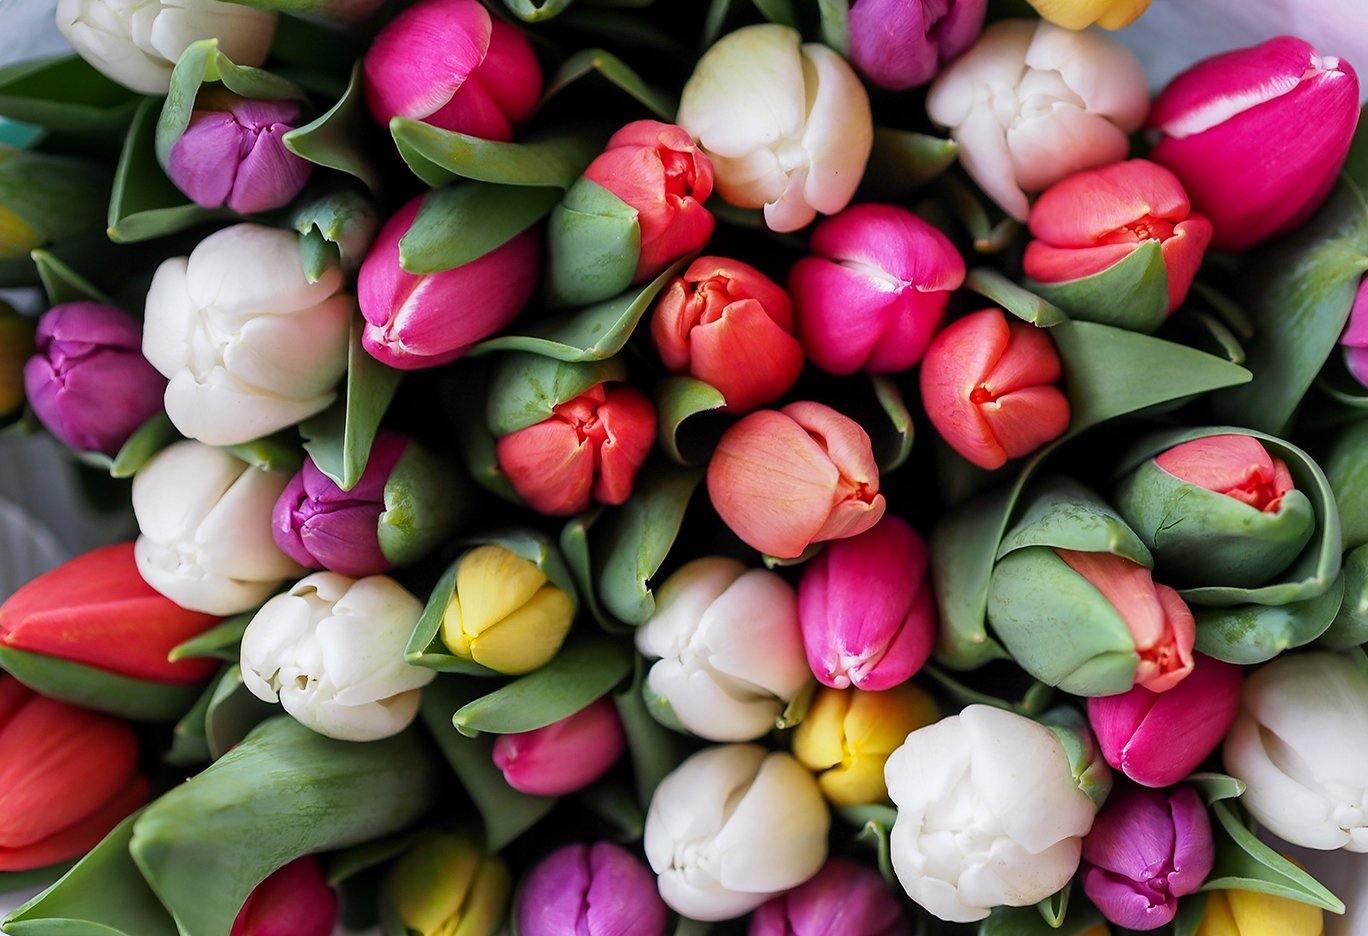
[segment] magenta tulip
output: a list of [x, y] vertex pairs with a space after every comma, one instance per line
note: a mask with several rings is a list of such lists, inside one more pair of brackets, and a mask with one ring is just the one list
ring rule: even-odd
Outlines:
[[577, 843], [561, 847], [542, 860], [523, 878], [514, 912], [520, 936], [664, 936], [669, 914], [657, 891], [655, 877], [641, 861], [625, 848], [609, 842], [598, 842], [591, 845]]
[[910, 931], [901, 904], [875, 870], [845, 858], [832, 858], [810, 879], [797, 887], [766, 902], [753, 915], [748, 932], [749, 936], [828, 936], [835, 933], [844, 936], [899, 936]]
[[293, 200], [311, 176], [312, 164], [284, 148], [283, 136], [299, 124], [301, 111], [297, 102], [282, 100], [252, 100], [232, 97], [219, 108], [194, 110], [189, 125], [170, 150], [166, 174], [188, 198], [204, 208], [225, 207], [246, 214], [280, 208]]
[[524, 732], [500, 735], [493, 745], [493, 760], [511, 787], [525, 793], [542, 796], [559, 796], [581, 789], [597, 780], [612, 767], [625, 749], [625, 734], [613, 703], [605, 697], [567, 717], [544, 727]]
[[851, 58], [858, 71], [873, 84], [891, 90], [904, 90], [930, 82], [943, 66], [958, 56], [978, 37], [984, 22], [987, 0], [854, 0], [849, 11]]
[[1346, 367], [1361, 385], [1368, 387], [1368, 276], [1359, 285], [1346, 328], [1340, 340], [1343, 347]]

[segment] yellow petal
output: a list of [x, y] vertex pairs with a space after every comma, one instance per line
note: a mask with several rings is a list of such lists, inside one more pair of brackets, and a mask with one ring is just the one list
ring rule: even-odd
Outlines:
[[1236, 932], [1242, 936], [1256, 936], [1275, 933], [1279, 936], [1319, 936], [1323, 931], [1323, 911], [1319, 908], [1285, 898], [1248, 891], [1232, 890], [1224, 892], [1236, 927]]
[[486, 545], [470, 551], [461, 560], [457, 571], [456, 592], [460, 605], [460, 627], [468, 636], [475, 637], [525, 604], [547, 581], [546, 575], [532, 562], [519, 556], [502, 546]]
[[[1028, 0], [1041, 17], [1059, 26], [1074, 30], [1081, 30], [1112, 15], [1113, 8], [1121, 8], [1118, 19], [1130, 16], [1121, 25], [1138, 17], [1148, 5], [1149, 0]], [[1139, 2], [1140, 8], [1131, 12]]]
[[865, 754], [881, 754], [885, 757], [902, 744], [911, 732], [935, 722], [939, 716], [935, 702], [928, 694], [909, 682], [881, 692], [851, 690], [855, 693], [845, 720], [844, 733], [848, 752], [852, 755]]
[[807, 713], [796, 729], [793, 739], [793, 754], [808, 770], [821, 771], [840, 764], [845, 755], [844, 724], [852, 690], [841, 690], [823, 686], [816, 694]]
[[886, 802], [888, 798], [884, 775], [884, 768], [888, 753], [879, 755], [873, 754], [858, 755], [841, 765], [826, 771], [818, 777], [819, 787], [830, 802], [837, 806], [858, 805]]
[[458, 598], [454, 593], [444, 612], [440, 628], [441, 639], [453, 655], [472, 661], [471, 640], [462, 627], [462, 618], [460, 604]]
[[464, 910], [459, 923], [452, 932], [452, 936], [492, 936], [497, 932], [505, 914], [512, 886], [511, 875], [503, 860], [496, 855], [486, 858], [480, 868], [471, 893], [468, 905]]
[[386, 891], [400, 920], [408, 927], [426, 936], [440, 936], [461, 913], [483, 857], [480, 849], [464, 835], [436, 834], [422, 839], [396, 862], [388, 877]]
[[1098, 25], [1109, 30], [1117, 30], [1129, 25], [1139, 18], [1149, 7], [1151, 0], [1117, 0], [1097, 21]]
[[474, 661], [504, 674], [521, 674], [536, 669], [550, 660], [560, 648], [573, 620], [574, 605], [568, 594], [560, 588], [548, 584], [541, 588], [525, 603], [511, 612], [494, 626], [486, 629], [471, 641], [470, 650]]
[[4, 206], [0, 204], [0, 260], [9, 260], [27, 256], [30, 251], [43, 243], [42, 235], [16, 214]]

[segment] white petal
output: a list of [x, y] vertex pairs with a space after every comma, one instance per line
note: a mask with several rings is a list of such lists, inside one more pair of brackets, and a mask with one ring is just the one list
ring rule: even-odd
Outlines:
[[670, 576], [660, 588], [653, 616], [636, 632], [636, 646], [644, 656], [654, 659], [678, 656], [697, 630], [703, 614], [711, 603], [727, 589], [745, 570], [745, 566], [733, 559], [717, 556], [700, 558], [687, 563]]
[[277, 14], [216, 0], [194, 0], [177, 4], [165, 3], [153, 22], [148, 43], [159, 55], [174, 63], [191, 43], [207, 38], [218, 38], [220, 49], [237, 65], [259, 66], [265, 61], [277, 25]]
[[712, 155], [716, 193], [728, 203], [742, 208], [759, 209], [780, 199], [789, 186], [789, 176], [780, 165], [778, 158], [771, 149], [756, 150], [734, 159]]
[[1016, 179], [1016, 169], [1008, 146], [1006, 134], [987, 104], [973, 108], [962, 123], [953, 130], [952, 135], [958, 146], [960, 163], [984, 192], [1006, 212], [1013, 217], [1024, 221], [1029, 213], [1030, 206], [1026, 196]]
[[214, 445], [231, 445], [247, 442], [295, 424], [327, 408], [335, 397], [334, 392], [303, 400], [289, 400], [259, 395], [237, 383], [221, 368], [214, 368], [201, 384], [188, 370], [179, 371], [170, 380], [165, 396], [165, 406], [168, 417], [183, 435]]
[[341, 272], [331, 266], [316, 283], [310, 284], [304, 274], [297, 235], [292, 232], [250, 223], [243, 223], [214, 232], [198, 244], [190, 256], [187, 272], [190, 296], [197, 307], [230, 320], [242, 314], [291, 312], [315, 306], [336, 293], [341, 285]]
[[816, 210], [804, 198], [801, 179], [795, 180], [790, 176], [784, 194], [776, 201], [765, 205], [763, 211], [766, 226], [775, 232], [784, 233], [799, 230], [813, 221], [816, 216]]
[[238, 480], [247, 465], [224, 450], [188, 440], [175, 443], [153, 456], [134, 477], [131, 494], [133, 508], [141, 533], [161, 545], [191, 544], [200, 525], [231, 486]]
[[1001, 20], [988, 26], [973, 46], [940, 74], [930, 88], [926, 100], [927, 112], [931, 119], [942, 126], [953, 128], [962, 124], [973, 110], [989, 97], [992, 92], [1012, 91], [1024, 72], [1026, 54], [1035, 31], [1035, 20]]
[[707, 649], [709, 663], [717, 670], [759, 688], [787, 702], [793, 699], [812, 677], [803, 648], [798, 616], [797, 597], [791, 585], [773, 571], [753, 569], [740, 576], [706, 610], [699, 624], [698, 639]]
[[346, 371], [350, 328], [355, 306], [351, 296], [336, 294], [314, 306], [300, 310], [258, 315], [247, 322], [223, 351], [223, 363], [228, 372], [251, 386], [291, 400], [309, 399], [332, 391]]
[[1090, 112], [1107, 117], [1128, 134], [1141, 128], [1149, 108], [1149, 93], [1143, 66], [1128, 49], [1094, 29], [1074, 32], [1042, 20], [1026, 54], [1026, 64], [1034, 69], [1058, 72], [1071, 90], [1081, 98]]
[[135, 558], [140, 575], [151, 587], [183, 608], [208, 614], [229, 615], [248, 610], [262, 602], [274, 589], [278, 583], [274, 581], [254, 582], [233, 579], [209, 572], [189, 557], [178, 552], [175, 547], [156, 544], [144, 535], [135, 542]]
[[240, 645], [240, 664], [245, 685], [257, 697], [270, 702], [278, 701], [276, 686], [277, 675], [286, 657], [300, 640], [305, 637], [310, 627], [310, 609], [307, 601], [293, 594], [282, 594], [272, 598], [259, 609], [245, 629]]
[[1105, 117], [1086, 112], [1069, 103], [1057, 102], [1046, 113], [1022, 120], [1006, 132], [1006, 143], [1011, 157], [1017, 184], [1026, 192], [1037, 192], [1078, 171], [1115, 162], [1125, 158], [1129, 145], [1127, 136]]
[[810, 160], [803, 193], [807, 203], [821, 213], [834, 215], [849, 204], [863, 175], [872, 146], [873, 128], [868, 96], [861, 82], [844, 58], [825, 45], [808, 43], [802, 47], [805, 76], [812, 101], [803, 135], [803, 146]]
[[266, 471], [245, 464], [240, 474], [200, 525], [196, 537], [204, 567], [215, 572], [239, 579], [278, 582], [287, 577], [302, 574], [303, 569], [276, 546], [271, 527], [272, 509], [291, 476], [281, 472]]
[[890, 755], [885, 764], [885, 782], [890, 797], [898, 808], [900, 820], [904, 813], [913, 825], [921, 823], [929, 805], [944, 796], [959, 783], [964, 782], [971, 764], [971, 752], [967, 733], [961, 728], [958, 716], [950, 716], [934, 724], [916, 730]]
[[1076, 837], [1063, 839], [1040, 853], [1031, 853], [1010, 839], [1000, 839], [994, 842], [987, 861], [968, 866], [959, 879], [959, 898], [972, 906], [990, 907], [1002, 905], [1018, 907], [1035, 904], [1061, 889], [1073, 876], [1080, 863], [1082, 840]]
[[690, 756], [661, 781], [652, 797], [645, 825], [643, 846], [652, 869], [659, 874], [676, 865], [676, 849], [685, 843], [712, 840], [724, 824], [737, 792], [746, 789], [752, 783], [767, 753], [765, 749], [756, 745], [730, 744], [709, 747]]
[[1368, 683], [1349, 657], [1341, 654], [1308, 653], [1281, 657], [1258, 670], [1247, 682], [1241, 704], [1261, 725], [1295, 753], [1297, 757], [1322, 784], [1339, 784], [1361, 790], [1368, 788], [1368, 729]]
[[300, 691], [287, 688], [281, 691], [281, 702], [285, 710], [303, 725], [318, 733], [340, 740], [358, 742], [375, 741], [398, 734], [410, 725], [416, 716], [421, 699], [421, 692], [417, 690], [409, 691], [381, 701], [354, 706], [339, 705], [336, 701], [317, 700]]
[[756, 777], [714, 841], [720, 857], [720, 881], [726, 888], [755, 892], [775, 892], [796, 886], [815, 874], [826, 860], [830, 812], [813, 776], [788, 753], [772, 752], [765, 757]]
[[681, 915], [690, 919], [708, 922], [732, 919], [743, 915], [757, 908], [773, 895], [768, 893], [756, 893], [731, 891], [713, 882], [701, 882], [691, 879], [696, 877], [685, 872], [669, 870], [658, 876], [658, 886], [661, 897], [667, 905]]
[[186, 273], [189, 258], [177, 257], [164, 261], [155, 272], [146, 298], [143, 331], [142, 351], [147, 360], [165, 376], [169, 378], [188, 363], [190, 352], [190, 339], [197, 311], [189, 295]]
[[797, 31], [782, 25], [766, 24], [744, 27], [723, 37], [706, 52], [683, 89], [677, 122], [699, 140], [707, 151], [727, 157], [740, 157], [756, 149], [770, 147], [787, 138], [796, 138], [803, 125], [806, 104], [799, 50], [801, 39]]
[[676, 660], [663, 658], [653, 665], [648, 674], [648, 684], [652, 692], [667, 700], [680, 724], [695, 735], [712, 741], [739, 742], [759, 739], [772, 730], [784, 704], [769, 696], [729, 694], [707, 669], [696, 667], [687, 668]]

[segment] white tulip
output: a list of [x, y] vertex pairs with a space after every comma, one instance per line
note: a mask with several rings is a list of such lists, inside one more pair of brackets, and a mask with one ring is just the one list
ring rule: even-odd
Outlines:
[[704, 557], [683, 566], [661, 586], [655, 615], [635, 633], [637, 647], [646, 658], [656, 660], [647, 677], [647, 690], [667, 705], [680, 726], [696, 735], [713, 741], [745, 741], [757, 739], [773, 728], [778, 716], [812, 678], [804, 655], [795, 590], [777, 574], [763, 569], [748, 570], [739, 561], [721, 557]]
[[1285, 841], [1311, 848], [1368, 852], [1368, 678], [1348, 656], [1329, 653], [1307, 653], [1282, 657], [1257, 670], [1245, 683], [1239, 713], [1223, 745], [1225, 770], [1247, 784], [1240, 802], [1258, 822]]
[[691, 756], [661, 781], [652, 798], [645, 823], [644, 848], [664, 902], [683, 916], [700, 921], [728, 920], [751, 911], [777, 893], [795, 887], [814, 875], [826, 860], [830, 815], [813, 776], [787, 753], [771, 752], [756, 745], [733, 744], [710, 747]]
[[241, 671], [246, 688], [266, 702], [280, 702], [286, 712], [314, 732], [346, 741], [371, 741], [395, 735], [412, 723], [418, 710], [421, 687], [435, 679], [435, 671], [405, 663], [404, 650], [424, 605], [390, 577], [378, 575], [359, 579], [321, 571], [302, 579], [292, 589], [267, 601], [249, 624], [241, 641]]
[[196, 41], [217, 37], [219, 49], [238, 65], [259, 66], [265, 61], [275, 34], [278, 14], [222, 0], [59, 0], [56, 10], [56, 25], [80, 56], [106, 76], [141, 94], [162, 95], [168, 92], [171, 71], [185, 49]]
[[1044, 21], [1004, 20], [987, 27], [974, 45], [940, 74], [927, 93], [927, 111], [932, 120], [951, 129], [964, 169], [1005, 212], [1023, 221], [1029, 213], [1029, 196], [1078, 171], [1124, 159], [1129, 149], [1128, 135], [1142, 126], [1150, 100], [1143, 68], [1132, 52], [1096, 31], [1075, 32]]
[[158, 453], [133, 477], [132, 504], [141, 534], [134, 547], [139, 573], [154, 589], [187, 609], [218, 615], [234, 614], [257, 606], [284, 581], [304, 570], [276, 546], [270, 523], [274, 504], [291, 478], [288, 474], [254, 468], [225, 451], [192, 441], [181, 441]]
[[1028, 906], [1048, 897], [1069, 882], [1079, 865], [1082, 839], [1092, 825], [1097, 807], [1074, 780], [1064, 746], [1048, 728], [1023, 716], [984, 705], [972, 705], [938, 723], [914, 731], [885, 763], [887, 789], [899, 813], [890, 838], [892, 864], [901, 884], [911, 898], [942, 921], [971, 922], [986, 918], [994, 906]]
[[767, 226], [776, 231], [795, 231], [812, 221], [817, 213], [834, 214], [848, 205], [862, 177], [872, 147], [873, 125], [867, 92], [845, 59], [821, 43], [802, 43], [799, 32], [789, 27], [770, 24], [745, 27], [722, 38], [703, 55], [682, 93], [677, 122], [696, 138], [713, 163], [717, 192], [727, 203], [746, 208], [763, 208]]
[[182, 434], [216, 446], [238, 444], [281, 430], [325, 409], [335, 398], [335, 388], [346, 368], [354, 298], [341, 292], [342, 274], [333, 266], [313, 285], [305, 278], [296, 233], [252, 224], [241, 224], [217, 231], [199, 243], [189, 257], [169, 258], [157, 269], [146, 300], [143, 354], [170, 381], [165, 394], [166, 413]]

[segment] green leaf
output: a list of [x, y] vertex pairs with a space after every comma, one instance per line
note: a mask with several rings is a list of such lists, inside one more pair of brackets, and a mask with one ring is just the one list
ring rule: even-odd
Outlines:
[[31, 255], [45, 291], [50, 306], [68, 302], [89, 301], [112, 305], [116, 303], [70, 267], [46, 250], [34, 250]]
[[217, 625], [174, 647], [168, 655], [168, 660], [175, 661], [189, 658], [204, 657], [233, 662], [239, 660], [239, 645], [243, 634], [256, 613], [254, 609], [226, 619]]
[[792, 0], [752, 0], [753, 4], [767, 21], [796, 29], [800, 26], [796, 11], [793, 6]]
[[612, 832], [611, 838], [619, 842], [630, 843], [640, 840], [644, 831], [646, 806], [638, 802], [635, 792], [622, 783], [609, 779], [596, 783], [576, 793], [575, 800], [608, 825]]
[[1265, 662], [1286, 650], [1308, 644], [1326, 632], [1339, 612], [1344, 594], [1344, 580], [1341, 576], [1334, 579], [1329, 589], [1318, 596], [1283, 605], [1246, 604], [1234, 607], [1193, 608], [1197, 626], [1196, 650], [1227, 662], [1249, 665]]
[[971, 237], [975, 252], [987, 254], [999, 253], [1014, 241], [1021, 228], [1021, 223], [1009, 216], [1002, 216], [995, 222], [990, 219], [989, 210], [970, 185], [957, 172], [945, 176], [940, 182], [947, 199], [959, 220]]
[[987, 298], [1020, 319], [1039, 327], [1050, 328], [1068, 320], [1063, 311], [1043, 297], [1017, 284], [998, 271], [988, 268], [980, 267], [969, 271], [965, 281], [965, 287]]
[[641, 234], [637, 211], [611, 191], [586, 178], [581, 178], [569, 190], [560, 204], [552, 211], [547, 230], [548, 263], [545, 289], [551, 303], [560, 306], [580, 306], [609, 299], [627, 290], [635, 277], [640, 251]]
[[569, 86], [591, 75], [598, 75], [630, 96], [662, 121], [674, 122], [678, 102], [670, 95], [648, 84], [618, 57], [603, 49], [591, 48], [576, 53], [564, 61], [549, 81], [542, 97], [542, 105]]
[[1167, 320], [1169, 303], [1167, 272], [1160, 243], [1157, 239], [1146, 241], [1121, 260], [1092, 275], [1064, 282], [1044, 283], [1028, 280], [1024, 287], [1057, 306], [1072, 319], [1101, 323], [1147, 334], [1155, 331]]
[[503, 0], [505, 7], [515, 16], [525, 22], [532, 23], [545, 21], [557, 16], [570, 6], [573, 0], [544, 0], [540, 3], [535, 0]]
[[1207, 902], [1207, 894], [1200, 892], [1184, 895], [1179, 904], [1173, 923], [1173, 936], [1196, 936], [1202, 920], [1205, 914]]
[[1206, 804], [1210, 805], [1218, 801], [1237, 798], [1245, 793], [1246, 785], [1243, 781], [1225, 774], [1210, 772], [1199, 772], [1189, 776], [1184, 783], [1193, 787], [1201, 794]]
[[1333, 442], [1323, 462], [1325, 474], [1332, 490], [1342, 527], [1343, 545], [1348, 550], [1368, 543], [1368, 421], [1360, 421], [1344, 429]]
[[277, 707], [256, 697], [245, 687], [239, 666], [233, 665], [226, 669], [214, 686], [205, 711], [205, 740], [211, 757], [216, 760], [238, 745], [258, 724], [277, 713]]
[[820, 22], [821, 38], [824, 43], [843, 56], [849, 57], [850, 48], [849, 4], [846, 0], [817, 0]]
[[[977, 936], [1080, 936], [1104, 923], [1103, 917], [1097, 909], [1088, 902], [1073, 907], [1073, 912], [1056, 927], [1047, 922], [1037, 906], [1031, 907], [1015, 907], [1000, 906], [993, 909], [989, 916], [980, 923], [977, 930]], [[1185, 896], [1184, 903], [1193, 898]]]
[[899, 886], [892, 864], [889, 838], [897, 817], [896, 810], [886, 805], [837, 807], [837, 811], [845, 821], [859, 828], [856, 840], [874, 850], [877, 867], [885, 882], [894, 887]]
[[0, 667], [38, 693], [73, 704], [137, 721], [172, 723], [193, 706], [200, 691], [200, 684], [169, 684], [138, 680], [82, 664], [29, 652], [6, 646], [0, 646]]
[[0, 872], [0, 896], [12, 894], [23, 891], [47, 888], [74, 867], [75, 861], [65, 861], [44, 867], [22, 871]]
[[406, 271], [416, 274], [433, 273], [458, 267], [484, 256], [511, 240], [547, 215], [559, 200], [560, 191], [553, 187], [497, 185], [478, 182], [467, 182], [436, 189], [425, 196], [417, 216], [399, 243], [400, 264]]
[[888, 473], [900, 467], [910, 455], [914, 439], [914, 429], [910, 413], [903, 398], [902, 391], [892, 377], [884, 375], [875, 375], [870, 378], [875, 397], [887, 419], [876, 427], [872, 427], [870, 434], [877, 463], [882, 473]]
[[679, 734], [663, 727], [647, 708], [642, 691], [647, 666], [639, 656], [633, 661], [633, 680], [614, 694], [613, 700], [625, 732], [637, 790], [638, 801], [643, 808], [648, 808], [655, 790], [663, 779], [688, 756], [687, 741]]
[[1215, 864], [1201, 891], [1232, 890], [1253, 891], [1286, 898], [1319, 907], [1334, 913], [1344, 913], [1345, 906], [1337, 897], [1307, 873], [1266, 845], [1244, 824], [1230, 802], [1223, 800], [1211, 804], [1211, 812], [1217, 821], [1214, 825], [1216, 844]]
[[357, 60], [344, 93], [331, 108], [311, 122], [288, 132], [282, 138], [282, 143], [294, 154], [314, 164], [344, 172], [359, 180], [373, 192], [380, 190], [380, 181], [369, 153], [358, 142], [369, 138], [362, 88], [361, 61]]
[[112, 478], [130, 478], [161, 450], [181, 437], [164, 412], [158, 412], [131, 434], [113, 458], [97, 451], [80, 451], [76, 456], [83, 462], [99, 469], [108, 471]]
[[620, 356], [581, 363], [569, 363], [527, 352], [513, 352], [500, 356], [490, 381], [486, 407], [486, 424], [495, 437], [502, 437], [545, 420], [553, 415], [554, 409], [605, 381], [623, 381], [627, 375], [626, 361]]
[[[0, 144], [0, 207], [7, 215], [6, 237], [0, 254], [12, 259], [28, 245], [64, 241], [100, 232], [103, 227], [103, 208], [108, 202], [112, 178], [107, 166], [86, 159], [10, 148]], [[21, 231], [25, 225], [32, 231]]]
[[1054, 476], [1042, 480], [1033, 488], [1018, 521], [1003, 537], [997, 550], [997, 558], [1001, 559], [1014, 550], [1040, 545], [1086, 552], [1108, 552], [1149, 568], [1153, 566], [1153, 559], [1147, 547], [1116, 511], [1091, 490], [1068, 478]]
[[1057, 930], [1063, 925], [1069, 903], [1072, 881], [1057, 892], [1036, 905], [1042, 918], [1051, 929]]
[[164, 762], [174, 766], [187, 767], [206, 764], [213, 759], [206, 736], [205, 718], [210, 700], [217, 686], [226, 672], [226, 667], [207, 687], [189, 711], [173, 726], [171, 746], [163, 757]]
[[589, 536], [590, 529], [603, 513], [603, 508], [597, 507], [567, 521], [560, 534], [558, 542], [562, 554], [578, 588], [578, 593], [598, 625], [606, 632], [619, 634], [629, 632], [630, 628], [613, 619], [603, 611], [595, 590]]
[[[866, 198], [892, 199], [904, 196], [934, 180], [955, 161], [958, 147], [955, 141], [920, 133], [876, 126], [870, 157], [861, 183], [860, 194]], [[822, 0], [823, 13], [827, 5], [826, 0]]]
[[107, 216], [108, 236], [117, 243], [137, 242], [176, 233], [213, 219], [235, 217], [234, 213], [226, 209], [205, 209], [189, 201], [166, 176], [156, 159], [155, 138], [158, 100], [145, 97], [133, 117], [116, 170]]
[[504, 185], [543, 186], [566, 189], [578, 178], [581, 172], [600, 151], [604, 138], [596, 132], [581, 130], [532, 134], [523, 142], [492, 141], [435, 127], [412, 119], [396, 117], [391, 120], [390, 131], [402, 158], [416, 176], [431, 187], [442, 186], [458, 177]]
[[363, 194], [350, 188], [339, 188], [304, 201], [293, 213], [290, 224], [301, 234], [301, 250], [305, 255], [305, 274], [311, 283], [318, 281], [329, 266], [340, 264], [344, 271], [350, 272], [359, 267], [373, 239], [379, 224], [375, 207]]
[[100, 73], [76, 54], [59, 57], [21, 61], [0, 69], [0, 116], [15, 121], [38, 125], [53, 133], [84, 139], [114, 138], [126, 127], [141, 98], [131, 91]]
[[1342, 604], [1330, 626], [1320, 638], [1321, 645], [1334, 650], [1348, 650], [1368, 642], [1368, 546], [1359, 546], [1345, 555], [1343, 566], [1344, 591]]
[[[727, 402], [720, 391], [705, 382], [687, 377], [668, 377], [658, 385], [655, 396], [657, 411], [657, 438], [660, 446], [673, 462], [683, 466], [697, 466], [706, 461], [723, 427], [715, 421], [699, 420], [691, 423], [692, 417], [724, 411]], [[689, 431], [681, 435], [687, 427]]]
[[228, 452], [248, 464], [261, 470], [293, 474], [303, 465], [304, 457], [296, 438], [291, 438], [292, 434], [282, 433], [261, 437], [247, 442], [224, 447]]
[[370, 869], [387, 864], [408, 850], [420, 836], [420, 832], [400, 832], [349, 847], [331, 854], [325, 859], [324, 870], [325, 878], [329, 886], [335, 888], [356, 875]]

